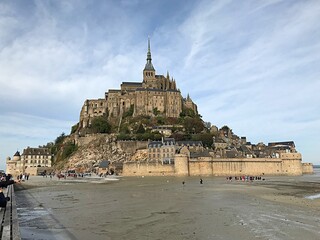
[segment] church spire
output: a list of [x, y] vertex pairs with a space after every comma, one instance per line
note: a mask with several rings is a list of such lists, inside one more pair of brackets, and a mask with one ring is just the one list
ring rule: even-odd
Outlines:
[[150, 70], [154, 71], [155, 70], [152, 64], [151, 52], [150, 47], [150, 37], [148, 37], [148, 45], [147, 60], [146, 58], [147, 62], [145, 66], [145, 69], [143, 70]]

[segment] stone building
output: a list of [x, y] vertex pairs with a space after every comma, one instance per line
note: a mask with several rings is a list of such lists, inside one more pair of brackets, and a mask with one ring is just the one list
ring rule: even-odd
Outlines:
[[51, 170], [52, 162], [52, 155], [49, 150], [48, 148], [33, 148], [27, 147], [29, 148], [24, 149], [22, 154], [21, 156], [18, 150], [14, 155], [12, 159], [8, 156], [6, 163], [6, 173], [9, 173], [15, 176], [19, 174], [28, 173], [32, 175], [38, 175], [38, 172], [41, 171], [47, 170]]
[[21, 159], [23, 163], [25, 168], [44, 167], [51, 167], [52, 163], [52, 154], [51, 154], [49, 149], [47, 148], [33, 148], [27, 147], [29, 148], [24, 149], [22, 154]]
[[201, 141], [177, 141], [176, 142], [174, 138], [162, 138], [162, 140], [160, 141], [151, 141], [148, 145], [148, 161], [151, 162], [157, 162], [163, 164], [173, 164], [174, 162], [174, 155], [183, 148], [187, 148], [189, 152], [193, 153], [198, 152], [202, 152], [203, 150], [203, 146]]
[[79, 126], [80, 129], [90, 126], [92, 118], [104, 115], [110, 119], [121, 121], [123, 114], [133, 109], [133, 116], [141, 116], [139, 115], [150, 116], [161, 115], [167, 117], [179, 117], [184, 108], [188, 108], [193, 110], [197, 115], [197, 107], [188, 94], [187, 98], [183, 98], [180, 91], [177, 87], [176, 82], [167, 72], [166, 76], [157, 74], [152, 62], [150, 46], [150, 39], [148, 42], [147, 61], [143, 71], [142, 82], [122, 82], [120, 89], [111, 89], [106, 92], [104, 99], [96, 99], [86, 100], [81, 110]]
[[176, 150], [175, 143], [175, 139], [173, 138], [163, 138], [162, 141], [153, 141], [148, 144], [148, 160], [152, 162], [159, 162], [162, 164], [171, 164], [174, 162], [175, 148]]
[[17, 151], [14, 155], [12, 159], [9, 157], [7, 157], [6, 162], [6, 172], [7, 174], [11, 174], [15, 176], [21, 173], [22, 173], [23, 169], [23, 164], [21, 160], [21, 156], [19, 151]]

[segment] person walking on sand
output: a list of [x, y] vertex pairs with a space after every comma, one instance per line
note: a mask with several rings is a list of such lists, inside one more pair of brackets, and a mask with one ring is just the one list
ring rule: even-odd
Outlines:
[[204, 179], [200, 178], [200, 184], [203, 184], [203, 180]]

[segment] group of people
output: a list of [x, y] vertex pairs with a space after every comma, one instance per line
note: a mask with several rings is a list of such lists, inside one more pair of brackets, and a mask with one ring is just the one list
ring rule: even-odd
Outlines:
[[17, 176], [17, 180], [26, 181], [24, 180], [29, 180], [30, 174], [28, 173], [24, 173], [22, 174], [21, 172], [21, 174]]
[[[251, 182], [255, 180], [263, 180], [264, 182], [265, 178], [263, 178], [260, 176], [235, 176], [234, 179], [236, 181], [244, 181], [242, 182], [246, 181], [246, 182], [250, 181]], [[227, 178], [226, 176], [226, 180], [231, 182], [233, 179], [233, 177], [232, 176], [228, 176]]]
[[[200, 178], [200, 184], [203, 184], [203, 180], [204, 179]], [[182, 184], [185, 185], [185, 181], [183, 181]]]

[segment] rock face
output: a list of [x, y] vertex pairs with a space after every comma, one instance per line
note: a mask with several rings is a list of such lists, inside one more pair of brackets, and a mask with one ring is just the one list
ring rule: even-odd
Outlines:
[[72, 154], [69, 158], [67, 162], [63, 167], [65, 169], [75, 168], [80, 169], [86, 171], [90, 171], [94, 168], [99, 167], [100, 162], [104, 160], [108, 160], [112, 168], [117, 169], [122, 169], [122, 164], [126, 161], [141, 161], [139, 162], [147, 161], [148, 156], [148, 152], [147, 148], [148, 144], [148, 141], [117, 141], [115, 134], [93, 134], [80, 137], [75, 136], [77, 135], [70, 136], [66, 141], [72, 141], [76, 143], [78, 147], [77, 151]]
[[142, 150], [137, 150], [135, 154], [131, 157], [131, 161], [133, 161], [146, 162], [148, 159], [148, 149], [140, 149]]
[[104, 160], [108, 160], [111, 165], [116, 163], [118, 164], [131, 159], [131, 154], [126, 153], [117, 143], [115, 135], [99, 134], [95, 134], [88, 136], [74, 139], [76, 144], [78, 145], [78, 150], [69, 158], [66, 168], [79, 168], [90, 169], [93, 167], [98, 167], [100, 162]]

